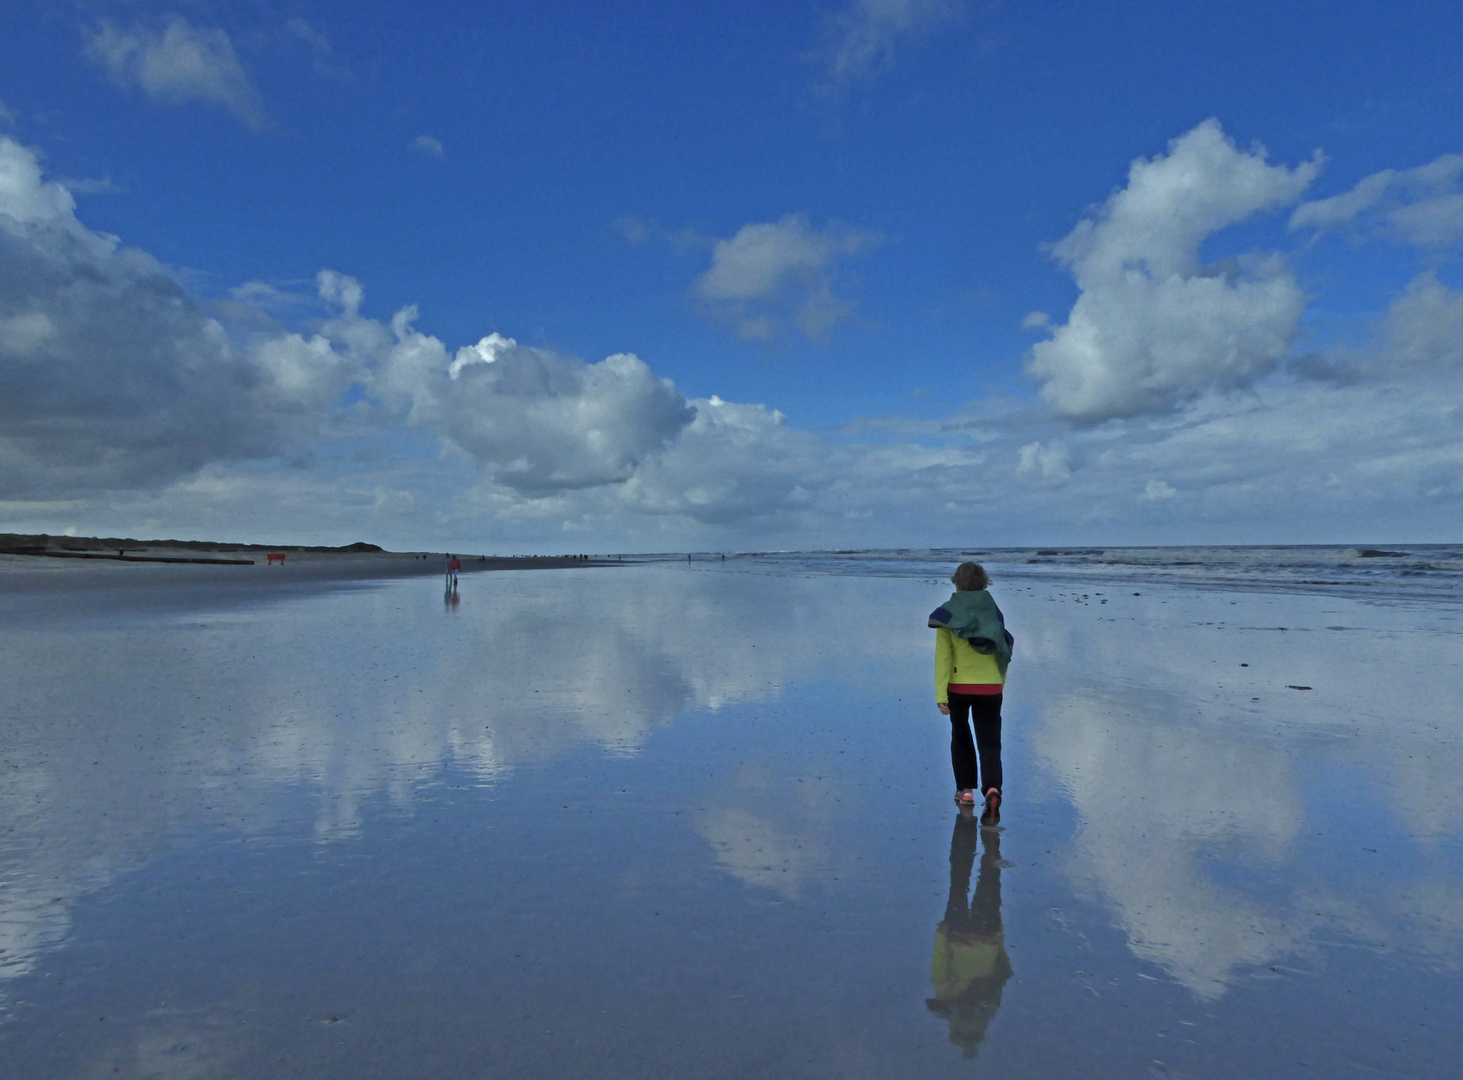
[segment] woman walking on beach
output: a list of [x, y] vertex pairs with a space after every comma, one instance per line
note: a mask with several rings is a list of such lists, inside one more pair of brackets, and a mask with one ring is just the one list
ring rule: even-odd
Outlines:
[[1002, 799], [1001, 714], [1004, 684], [1014, 638], [1005, 628], [1003, 615], [988, 592], [989, 578], [982, 565], [965, 561], [951, 575], [956, 592], [929, 616], [928, 625], [937, 630], [935, 657], [937, 708], [951, 720], [951, 756], [955, 779], [957, 803], [966, 806], [976, 803], [976, 791], [984, 791], [983, 823], [997, 823]]

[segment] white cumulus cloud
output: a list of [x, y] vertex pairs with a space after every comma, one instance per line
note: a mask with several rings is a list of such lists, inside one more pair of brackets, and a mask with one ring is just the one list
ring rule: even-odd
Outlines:
[[693, 283], [695, 294], [733, 324], [739, 335], [752, 340], [766, 340], [778, 335], [789, 323], [811, 340], [823, 340], [833, 325], [853, 312], [853, 305], [834, 294], [832, 275], [837, 261], [867, 249], [879, 239], [874, 232], [836, 223], [815, 229], [806, 213], [793, 213], [773, 222], [746, 224], [731, 237], [713, 242], [711, 266]]
[[667, 453], [646, 465], [620, 494], [624, 503], [641, 513], [687, 518], [705, 524], [742, 525], [780, 515], [795, 514], [809, 504], [813, 491], [823, 488], [828, 478], [817, 461], [823, 449], [814, 435], [789, 428], [782, 413], [762, 405], [733, 403], [714, 397], [694, 401], [695, 416]]
[[1070, 454], [1066, 445], [1058, 441], [1046, 443], [1035, 441], [1020, 447], [1017, 453], [1016, 475], [1021, 478], [1056, 485], [1064, 483], [1072, 477]]
[[227, 326], [151, 256], [87, 229], [74, 215], [75, 202], [63, 186], [44, 179], [33, 153], [11, 140], [0, 138], [0, 498], [58, 492], [100, 491], [166, 483], [215, 460], [292, 455], [316, 436], [333, 402], [357, 375], [351, 362], [321, 338]]
[[57, 226], [73, 233], [80, 233], [80, 227], [73, 215], [76, 203], [69, 190], [57, 182], [44, 180], [39, 163], [34, 154], [9, 138], [0, 138], [0, 214], [10, 221], [12, 228], [42, 223]]
[[196, 27], [183, 17], [174, 16], [160, 31], [145, 27], [124, 29], [106, 22], [86, 37], [85, 53], [121, 85], [136, 86], [154, 100], [174, 104], [196, 101], [224, 107], [252, 128], [262, 125], [262, 106], [260, 97], [241, 65], [228, 34], [223, 29]]
[[1084, 423], [1165, 411], [1211, 387], [1240, 385], [1267, 371], [1286, 355], [1305, 303], [1302, 291], [1278, 256], [1254, 255], [1215, 266], [1203, 266], [1198, 252], [1203, 240], [1221, 229], [1297, 200], [1319, 170], [1319, 159], [1293, 168], [1268, 165], [1263, 149], [1241, 152], [1212, 119], [1171, 142], [1167, 154], [1132, 162], [1127, 183], [1053, 248], [1054, 255], [1073, 272], [1081, 292], [1065, 323], [1032, 349], [1027, 370], [1042, 383], [1042, 397], [1064, 416]]
[[526, 497], [625, 482], [647, 460], [662, 451], [693, 418], [695, 413], [671, 381], [656, 376], [643, 361], [629, 354], [615, 354], [593, 365], [551, 350], [529, 347], [495, 333], [450, 355], [440, 340], [414, 329], [415, 307], [397, 312], [388, 329], [351, 311], [325, 329], [347, 340], [376, 371], [372, 386], [388, 407], [404, 410], [409, 422], [428, 428], [468, 454], [494, 481]]
[[450, 388], [438, 383], [426, 398], [433, 428], [469, 451], [479, 463], [491, 467], [500, 482], [525, 491], [597, 486], [627, 481], [644, 461], [664, 449], [694, 417], [694, 412], [671, 381], [655, 375], [645, 363], [631, 354], [616, 354], [596, 363], [587, 363], [547, 350], [525, 347], [496, 334], [458, 352], [450, 368]]
[[1450, 246], [1463, 239], [1463, 154], [1446, 154], [1423, 166], [1406, 170], [1386, 169], [1365, 177], [1348, 192], [1299, 205], [1291, 215], [1290, 229], [1321, 232], [1342, 226], [1374, 221], [1396, 238], [1419, 247], [1434, 248]]
[[1463, 372], [1463, 294], [1440, 283], [1433, 273], [1425, 273], [1413, 279], [1404, 292], [1390, 305], [1382, 326], [1383, 341], [1372, 357], [1372, 365], [1376, 368], [1439, 372], [1444, 371]]

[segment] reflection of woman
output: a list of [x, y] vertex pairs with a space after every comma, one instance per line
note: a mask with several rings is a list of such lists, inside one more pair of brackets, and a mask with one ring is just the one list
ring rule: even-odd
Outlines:
[[1003, 780], [1001, 761], [1001, 710], [1005, 678], [1013, 641], [1005, 627], [1003, 615], [988, 592], [989, 578], [981, 565], [965, 561], [950, 578], [957, 591], [929, 616], [928, 625], [937, 629], [935, 663], [937, 708], [952, 721], [951, 754], [956, 786], [956, 801], [962, 805], [974, 805], [976, 790], [983, 790], [986, 821], [998, 822]]
[[[999, 830], [981, 830], [970, 809], [963, 807], [954, 825], [950, 855], [950, 886], [945, 915], [936, 932], [932, 962], [933, 997], [926, 1000], [928, 1009], [948, 1021], [950, 1042], [963, 1048], [966, 1057], [974, 1057], [990, 1023], [999, 1009], [1003, 987], [1013, 973], [1005, 947], [1001, 915]], [[967, 895], [979, 835], [985, 841], [975, 892], [967, 904]]]

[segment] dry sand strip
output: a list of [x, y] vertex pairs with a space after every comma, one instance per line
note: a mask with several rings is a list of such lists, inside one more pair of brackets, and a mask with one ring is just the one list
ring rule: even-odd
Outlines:
[[[59, 571], [68, 577], [82, 571], [87, 578], [105, 577], [110, 586], [130, 579], [140, 584], [156, 579], [143, 564], [192, 564], [257, 568], [250, 570], [232, 570], [218, 576], [216, 580], [235, 579], [257, 585], [267, 580], [362, 580], [418, 576], [443, 576], [444, 569], [442, 553], [323, 553], [282, 549], [288, 557], [282, 564], [270, 564], [263, 558], [201, 556], [193, 552], [159, 547], [128, 551], [124, 556], [113, 552], [0, 552], [0, 576], [15, 571]], [[574, 569], [631, 565], [618, 559], [551, 556], [461, 556], [460, 575], [500, 570]], [[134, 570], [124, 570], [119, 564], [138, 564]]]
[[145, 555], [135, 554], [129, 556], [120, 551], [116, 554], [94, 552], [49, 551], [37, 551], [20, 553], [29, 557], [105, 560], [128, 562], [181, 563], [234, 565], [254, 565], [255, 560], [219, 558]]
[[[363, 580], [444, 574], [444, 552], [388, 552], [374, 544], [362, 542], [337, 547], [323, 546], [246, 544], [210, 541], [144, 540], [115, 537], [87, 537], [0, 533], [0, 575], [12, 570], [79, 569], [76, 563], [183, 564], [222, 566], [261, 566], [275, 576], [270, 581], [302, 580]], [[461, 575], [490, 570], [581, 568], [624, 564], [619, 557], [541, 556], [493, 557], [458, 553]], [[111, 585], [154, 582], [160, 579], [146, 574], [130, 581], [113, 574], [98, 574], [99, 567], [92, 567], [85, 577]], [[240, 579], [258, 585], [266, 579], [246, 574]], [[68, 566], [51, 560], [68, 560]]]
[[139, 540], [132, 538], [34, 534], [0, 533], [0, 554], [31, 555], [66, 557], [123, 558], [130, 552], [133, 556], [166, 557], [176, 561], [191, 557], [215, 559], [225, 555], [235, 556], [230, 562], [249, 561], [247, 555], [312, 554], [362, 554], [385, 553], [378, 545], [362, 542], [342, 546], [272, 545], [214, 541], [180, 540]]
[[[443, 557], [441, 553], [320, 554], [291, 552], [285, 565], [269, 565], [261, 558], [249, 566], [146, 561], [130, 556], [120, 560], [59, 559], [0, 552], [0, 621], [38, 626], [84, 614], [127, 621], [158, 612], [182, 613], [270, 604], [341, 589], [366, 588], [395, 579], [417, 578], [434, 591], [443, 589]], [[485, 571], [575, 569], [634, 565], [631, 561], [578, 559], [565, 557], [471, 557], [462, 561], [461, 577]]]

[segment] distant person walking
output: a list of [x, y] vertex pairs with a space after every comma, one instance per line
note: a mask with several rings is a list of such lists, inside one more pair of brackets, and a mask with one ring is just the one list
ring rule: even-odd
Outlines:
[[449, 554], [446, 569], [447, 577], [451, 585], [454, 587], [458, 584], [458, 575], [461, 568], [461, 564], [459, 558], [454, 555]]
[[982, 823], [998, 823], [1003, 781], [1001, 758], [1001, 712], [1005, 678], [1014, 640], [1005, 627], [1003, 615], [988, 591], [989, 577], [981, 565], [965, 561], [951, 575], [956, 592], [929, 616], [928, 625], [936, 629], [935, 670], [937, 708], [951, 721], [951, 756], [958, 804], [974, 806], [977, 791], [983, 791], [984, 808]]

